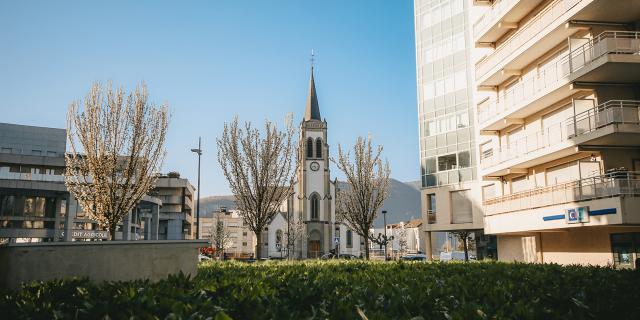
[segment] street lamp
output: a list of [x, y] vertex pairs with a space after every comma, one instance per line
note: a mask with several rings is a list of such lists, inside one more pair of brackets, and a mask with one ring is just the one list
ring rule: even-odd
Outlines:
[[198, 155], [198, 168], [197, 189], [197, 198], [196, 217], [197, 221], [196, 222], [196, 240], [200, 239], [199, 238], [200, 216], [199, 208], [200, 210], [200, 162], [202, 153], [201, 144], [201, 137], [199, 137], [198, 148], [196, 149], [191, 149], [191, 152], [197, 153]]
[[377, 238], [373, 238], [373, 235], [371, 240], [375, 243], [380, 245], [381, 249], [384, 245], [384, 249], [385, 261], [387, 260], [387, 247], [388, 243], [394, 240], [394, 236], [392, 234], [389, 238], [387, 235], [387, 231], [386, 216], [387, 211], [383, 209], [382, 214], [383, 212], [384, 226], [384, 235], [381, 233], [379, 233]]
[[[384, 227], [384, 231], [385, 239], [387, 236], [387, 230], [386, 217], [387, 211], [385, 210], [382, 211], [383, 217]], [[386, 261], [388, 257], [387, 254], [387, 244], [385, 241], [384, 251], [385, 257], [385, 261]]]

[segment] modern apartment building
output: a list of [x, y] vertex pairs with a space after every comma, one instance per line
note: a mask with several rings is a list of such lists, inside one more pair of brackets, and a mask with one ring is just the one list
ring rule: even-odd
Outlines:
[[482, 14], [473, 24], [473, 41], [477, 51], [486, 53], [475, 64], [475, 102], [477, 109], [477, 139], [480, 157], [480, 176], [485, 182], [481, 191], [485, 234], [497, 235], [498, 256], [500, 260], [569, 264], [573, 263], [630, 267], [640, 256], [640, 82], [640, 0], [507, 0], [485, 1], [472, 0]]
[[162, 203], [159, 214], [158, 240], [179, 240], [194, 239], [195, 225], [193, 212], [195, 211], [194, 199], [195, 189], [188, 180], [180, 177], [179, 173], [175, 172], [168, 173], [170, 174], [160, 176], [156, 182], [155, 188], [149, 193], [158, 198]]
[[[89, 241], [108, 239], [108, 233], [86, 214], [73, 196], [67, 191], [64, 181], [66, 142], [66, 129], [39, 127], [0, 123], [0, 243], [7, 242]], [[143, 198], [132, 212], [126, 216], [116, 230], [116, 239], [125, 240], [190, 239], [190, 228], [193, 188], [185, 179], [164, 177], [159, 179], [155, 190]], [[168, 226], [179, 225], [172, 229], [168, 227], [163, 229], [164, 225]], [[173, 193], [180, 194], [175, 198], [171, 197]], [[164, 197], [165, 203], [158, 196]], [[169, 230], [174, 230], [175, 236]]]
[[201, 239], [211, 239], [219, 220], [222, 223], [225, 231], [229, 233], [229, 244], [225, 251], [226, 257], [241, 258], [248, 258], [254, 256], [255, 246], [255, 238], [254, 234], [244, 223], [242, 218], [237, 210], [228, 210], [223, 207], [206, 215], [201, 216]]
[[[421, 193], [423, 217], [424, 249], [428, 256], [438, 256], [443, 247], [440, 240], [448, 238], [446, 234], [432, 234], [452, 231], [473, 230], [476, 237], [482, 238], [483, 218], [481, 198], [482, 184], [478, 178], [478, 159], [473, 98], [474, 89], [473, 67], [471, 63], [472, 46], [470, 16], [471, 3], [467, 0], [414, 0], [415, 26], [420, 156], [422, 189]], [[486, 252], [487, 247], [479, 247], [478, 257], [483, 257], [491, 254]]]

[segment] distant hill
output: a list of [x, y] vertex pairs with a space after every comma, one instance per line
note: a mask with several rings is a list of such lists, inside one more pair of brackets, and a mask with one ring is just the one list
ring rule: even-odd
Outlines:
[[[385, 202], [382, 209], [387, 210], [387, 223], [397, 223], [403, 221], [407, 221], [411, 219], [420, 218], [420, 210], [421, 206], [420, 201], [419, 182], [411, 182], [405, 183], [391, 178], [390, 183], [390, 193], [389, 197]], [[230, 195], [224, 196], [212, 196], [201, 198], [201, 216], [210, 216], [212, 212], [216, 210], [220, 207], [226, 207], [229, 209], [236, 209], [234, 196]], [[383, 218], [381, 214], [375, 221], [375, 227], [381, 227], [383, 224]], [[345, 182], [338, 182], [343, 186]]]

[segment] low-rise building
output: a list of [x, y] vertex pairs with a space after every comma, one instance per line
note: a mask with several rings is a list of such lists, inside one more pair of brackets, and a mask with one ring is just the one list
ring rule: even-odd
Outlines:
[[224, 232], [228, 234], [228, 243], [225, 249], [225, 256], [233, 258], [247, 258], [255, 256], [255, 237], [253, 232], [244, 224], [243, 219], [237, 210], [231, 210], [221, 207], [220, 209], [200, 217], [201, 225], [201, 239], [207, 239], [211, 240], [216, 228], [218, 222], [220, 221], [223, 225]]

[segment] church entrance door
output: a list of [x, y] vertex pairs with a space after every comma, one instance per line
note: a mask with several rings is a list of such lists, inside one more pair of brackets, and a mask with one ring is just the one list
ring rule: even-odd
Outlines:
[[310, 240], [308, 246], [308, 257], [311, 258], [318, 258], [321, 256], [320, 245], [320, 241], [318, 240]]

